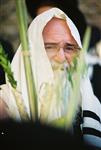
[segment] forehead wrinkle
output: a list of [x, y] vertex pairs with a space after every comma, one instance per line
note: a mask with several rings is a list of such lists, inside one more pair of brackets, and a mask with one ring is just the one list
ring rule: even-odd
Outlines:
[[72, 35], [70, 30], [66, 22], [67, 21], [62, 19], [56, 18], [52, 18], [46, 25], [43, 30], [43, 38], [45, 42], [60, 42], [62, 41], [70, 43], [72, 42], [72, 43], [76, 44], [76, 42], [73, 36]]
[[70, 30], [65, 20], [58, 18], [52, 18], [46, 25], [43, 30], [43, 32], [47, 32], [47, 33], [51, 32], [52, 29], [54, 32], [58, 31], [59, 33], [59, 29], [62, 29], [62, 31], [67, 30], [67, 28], [70, 33]]

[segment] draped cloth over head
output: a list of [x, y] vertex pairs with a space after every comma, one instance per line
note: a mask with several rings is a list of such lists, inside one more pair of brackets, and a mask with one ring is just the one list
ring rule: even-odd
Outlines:
[[[42, 36], [42, 32], [46, 24], [54, 17], [65, 19], [70, 29], [72, 35], [77, 42], [77, 45], [78, 43], [79, 47], [83, 47], [81, 45], [80, 37], [77, 29], [71, 20], [64, 13], [64, 12], [57, 8], [53, 8], [45, 12], [38, 16], [34, 19], [29, 27], [28, 32], [29, 44], [30, 50], [30, 54], [32, 69], [35, 81], [36, 89], [37, 89], [37, 93], [39, 93], [41, 85], [44, 83], [49, 83], [53, 82], [54, 78], [53, 71], [50, 63], [45, 50]], [[29, 112], [28, 99], [28, 95], [26, 85], [25, 73], [24, 68], [23, 60], [21, 50], [21, 45], [18, 49], [12, 62], [12, 70], [14, 73], [15, 80], [17, 81], [17, 88], [22, 94], [22, 96], [25, 101], [26, 107], [28, 112]]]

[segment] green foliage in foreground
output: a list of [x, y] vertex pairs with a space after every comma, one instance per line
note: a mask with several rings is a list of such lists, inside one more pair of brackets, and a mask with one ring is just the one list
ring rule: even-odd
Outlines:
[[12, 86], [12, 87], [16, 89], [17, 83], [14, 78], [13, 73], [11, 70], [11, 67], [10, 62], [6, 54], [5, 55], [5, 51], [4, 51], [2, 46], [0, 43], [0, 64], [2, 67], [4, 71], [7, 75], [8, 79]]

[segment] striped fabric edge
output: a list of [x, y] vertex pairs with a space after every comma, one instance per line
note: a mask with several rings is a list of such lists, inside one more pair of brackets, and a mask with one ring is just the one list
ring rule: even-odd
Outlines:
[[101, 120], [99, 116], [94, 112], [87, 110], [83, 110], [83, 119], [85, 117], [89, 117], [94, 119], [97, 120], [100, 124], [101, 122]]
[[95, 129], [99, 131], [101, 131], [101, 123], [94, 119], [93, 118], [85, 117], [86, 118], [82, 118], [84, 119], [84, 123], [82, 125], [83, 128], [86, 127]]
[[101, 131], [98, 130], [93, 128], [87, 127], [83, 127], [83, 134], [87, 134], [96, 136], [101, 138]]
[[82, 126], [83, 134], [86, 134], [93, 135], [97, 136], [101, 138], [101, 121], [99, 116], [94, 112], [87, 110], [83, 110], [83, 122]]

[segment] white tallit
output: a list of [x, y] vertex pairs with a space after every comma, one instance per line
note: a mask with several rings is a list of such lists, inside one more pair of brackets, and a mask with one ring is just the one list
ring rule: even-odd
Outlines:
[[[48, 22], [50, 20], [54, 17], [63, 18], [63, 19], [65, 18], [69, 27], [74, 38], [77, 42], [80, 48], [81, 46], [82, 48], [81, 44], [80, 37], [77, 29], [71, 20], [64, 13], [64, 12], [57, 8], [53, 8], [45, 12], [38, 16], [34, 19], [29, 27], [28, 31], [28, 35], [29, 41], [31, 61], [33, 74], [34, 75], [37, 92], [38, 94], [40, 89], [40, 88], [43, 83], [49, 83], [53, 82], [54, 78], [53, 71], [51, 65], [44, 48], [44, 44], [42, 36], [42, 33], [43, 29]], [[21, 52], [21, 46], [20, 46], [17, 51], [13, 59], [11, 66], [12, 66], [12, 70], [14, 74], [15, 79], [17, 82], [17, 88], [22, 94], [23, 99], [28, 113], [30, 116], [28, 100], [28, 95], [26, 85], [26, 81], [25, 77], [23, 60]], [[8, 93], [8, 97], [12, 97], [13, 100], [13, 97], [10, 90], [9, 84], [7, 84], [9, 92]], [[10, 108], [12, 108], [14, 100], [11, 101], [13, 101], [11, 105], [10, 103]], [[6, 88], [4, 87], [3, 87], [4, 89]], [[14, 106], [16, 107], [15, 104]], [[4, 95], [6, 95], [5, 93]]]

